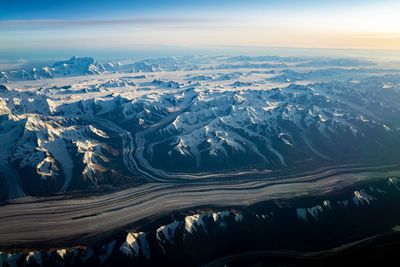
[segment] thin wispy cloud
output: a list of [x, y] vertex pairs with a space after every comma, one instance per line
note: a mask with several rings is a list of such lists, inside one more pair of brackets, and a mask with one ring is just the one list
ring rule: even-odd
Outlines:
[[198, 24], [205, 25], [209, 25], [217, 22], [221, 22], [221, 20], [216, 18], [209, 18], [183, 17], [133, 17], [135, 18], [115, 19], [93, 19], [89, 20], [79, 19], [68, 19], [70, 20], [62, 19], [41, 19], [19, 20], [0, 20], [0, 29], [10, 29], [11, 26], [15, 29], [42, 27], [70, 27], [93, 26], [116, 25], [169, 25], [167, 24], [174, 25]]
[[116, 0], [112, 3], [108, 1], [95, 4], [84, 1], [63, 2], [63, 6], [55, 5], [49, 0], [47, 5], [28, 2], [21, 7], [14, 3], [7, 3], [0, 14], [0, 52], [6, 54], [8, 50], [51, 49], [110, 49], [121, 48], [128, 49], [139, 46], [184, 46], [201, 48], [207, 46], [260, 46], [316, 48], [387, 49], [400, 49], [400, 5], [398, 1], [386, 0], [379, 1], [357, 0], [319, 1], [315, 0], [299, 1], [292, 0], [272, 1], [251, 0], [247, 1], [226, 0], [216, 1], [207, 0], [197, 1], [126, 1]]

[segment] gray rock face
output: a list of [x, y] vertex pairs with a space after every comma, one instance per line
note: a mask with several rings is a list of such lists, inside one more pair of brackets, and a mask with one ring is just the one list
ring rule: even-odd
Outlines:
[[[382, 165], [397, 162], [400, 158], [400, 102], [393, 99], [400, 99], [400, 75], [395, 69], [371, 68], [368, 62], [362, 67], [363, 61], [338, 59], [246, 57], [194, 57], [151, 59], [128, 63], [115, 62], [102, 64], [89, 57], [73, 57], [68, 60], [29, 70], [12, 70], [6, 76], [22, 80], [53, 78], [45, 81], [23, 81], [14, 86], [13, 82], [0, 86], [0, 129], [2, 152], [0, 156], [0, 166], [11, 166], [13, 171], [0, 170], [3, 176], [13, 177], [3, 181], [11, 193], [1, 192], [1, 199], [29, 195], [42, 195], [73, 190], [95, 190], [146, 181], [174, 181], [238, 179], [267, 176], [275, 172], [351, 164]], [[305, 71], [296, 66], [302, 62], [324, 67], [310, 67]], [[339, 68], [350, 64], [357, 65], [357, 69]], [[147, 72], [141, 76], [130, 72]], [[82, 79], [74, 76], [89, 75]], [[306, 84], [302, 83], [306, 79], [311, 81]]]
[[7, 92], [9, 91], [8, 87], [2, 84], [0, 84], [0, 92], [4, 92], [2, 93]]

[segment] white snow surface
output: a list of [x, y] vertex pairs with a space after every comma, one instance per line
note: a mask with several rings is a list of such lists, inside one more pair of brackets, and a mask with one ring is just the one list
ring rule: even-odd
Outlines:
[[[176, 57], [131, 61], [99, 62], [92, 58], [73, 57], [67, 60], [31, 69], [6, 70], [1, 73], [0, 82], [6, 84], [0, 91], [0, 166], [18, 166], [12, 171], [0, 171], [0, 178], [6, 180], [8, 199], [25, 196], [19, 180], [20, 169], [28, 169], [45, 184], [55, 180], [58, 186], [55, 191], [68, 191], [76, 178], [96, 187], [116, 177], [129, 177], [138, 173], [148, 180], [160, 180], [211, 177], [213, 173], [206, 173], [210, 169], [226, 173], [256, 173], [256, 171], [290, 167], [296, 157], [329, 161], [336, 160], [331, 152], [341, 140], [366, 143], [384, 148], [389, 141], [380, 140], [381, 136], [395, 140], [400, 128], [399, 121], [393, 118], [400, 110], [400, 103], [391, 100], [400, 93], [400, 77], [398, 69], [375, 65], [368, 61], [356, 59], [269, 57]], [[191, 231], [201, 226], [202, 218], [189, 218], [185, 227]], [[369, 198], [361, 193], [353, 200], [358, 203], [368, 203]], [[321, 212], [319, 206], [305, 212], [314, 218]], [[228, 165], [235, 159], [242, 159], [237, 167]], [[178, 164], [181, 160], [188, 162], [186, 170]], [[166, 171], [164, 165], [178, 167]]]

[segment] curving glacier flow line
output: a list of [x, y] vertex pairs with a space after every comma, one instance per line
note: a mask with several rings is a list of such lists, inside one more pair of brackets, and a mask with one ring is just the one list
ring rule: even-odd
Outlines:
[[[155, 124], [152, 125], [146, 129], [135, 134], [135, 149], [128, 151], [133, 155], [127, 156], [127, 157], [135, 167], [136, 171], [138, 172], [148, 179], [160, 182], [169, 182], [187, 180], [223, 178], [234, 178], [244, 176], [253, 176], [255, 177], [264, 176], [271, 173], [272, 171], [267, 169], [261, 170], [256, 170], [256, 169], [245, 171], [219, 172], [211, 173], [202, 172], [192, 173], [178, 173], [168, 172], [164, 170], [153, 167], [144, 156], [146, 141], [146, 135], [148, 135], [171, 123], [176, 117], [184, 112], [190, 106], [189, 105], [177, 111], [171, 113]], [[270, 146], [267, 148], [272, 151], [276, 155], [283, 165], [286, 165], [283, 157], [275, 150]]]
[[289, 178], [283, 177], [278, 180], [261, 179], [257, 181], [232, 181], [224, 183], [146, 183], [126, 189], [99, 195], [83, 195], [73, 196], [66, 194], [51, 197], [16, 200], [0, 207], [0, 233], [1, 239], [0, 248], [19, 247], [62, 247], [72, 245], [90, 245], [127, 229], [133, 229], [142, 225], [144, 220], [149, 221], [156, 220], [177, 211], [190, 209], [202, 206], [219, 207], [245, 207], [262, 201], [284, 199], [306, 195], [321, 196], [341, 189], [352, 188], [356, 183], [399, 176], [400, 171], [397, 166], [391, 170], [386, 167], [357, 169], [357, 171], [344, 173], [337, 172], [331, 173], [327, 176], [321, 173], [313, 175], [299, 176]]
[[137, 173], [137, 170], [133, 164], [134, 160], [132, 156], [132, 151], [134, 151], [134, 147], [132, 134], [128, 131], [118, 126], [109, 120], [97, 117], [96, 118], [84, 117], [83, 118], [84, 120], [89, 121], [95, 124], [97, 124], [113, 132], [118, 134], [121, 138], [122, 142], [122, 154], [123, 162], [128, 171], [132, 173]]
[[187, 102], [186, 106], [176, 111], [169, 114], [157, 123], [152, 125], [146, 129], [135, 134], [135, 149], [129, 150], [128, 153], [133, 155], [127, 155], [128, 160], [135, 166], [136, 171], [143, 175], [148, 179], [160, 182], [166, 182], [187, 180], [216, 178], [237, 177], [249, 175], [263, 175], [271, 173], [271, 170], [259, 170], [239, 171], [219, 173], [206, 173], [202, 172], [194, 173], [174, 173], [155, 168], [145, 159], [144, 155], [146, 135], [150, 134], [169, 124], [175, 120], [177, 116], [186, 111], [190, 106], [194, 98]]

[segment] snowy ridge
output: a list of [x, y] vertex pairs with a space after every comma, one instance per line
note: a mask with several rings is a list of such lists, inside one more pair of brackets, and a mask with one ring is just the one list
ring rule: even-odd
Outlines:
[[[362, 216], [361, 220], [368, 218], [376, 205], [386, 204], [392, 206], [399, 195], [398, 178], [393, 177], [375, 184], [371, 184], [354, 191], [345, 193], [334, 199], [328, 198], [319, 204], [312, 204], [296, 208], [297, 200], [288, 205], [260, 206], [240, 211], [234, 210], [212, 210], [192, 212], [174, 219], [169, 223], [162, 225], [156, 225], [145, 231], [127, 231], [122, 241], [121, 238], [106, 242], [100, 246], [86, 247], [59, 248], [55, 249], [14, 252], [0, 252], [0, 264], [8, 264], [12, 266], [44, 266], [48, 262], [53, 262], [59, 265], [67, 263], [72, 264], [107, 266], [112, 261], [118, 259], [126, 259], [130, 263], [150, 264], [159, 257], [168, 257], [169, 253], [174, 253], [192, 249], [197, 246], [211, 246], [215, 242], [224, 242], [223, 238], [236, 237], [240, 240], [256, 240], [258, 235], [270, 238], [287, 238], [279, 234], [287, 233], [287, 229], [280, 229], [278, 236], [272, 236], [275, 230], [283, 225], [291, 225], [295, 230], [290, 231], [291, 235], [304, 234], [303, 232], [318, 227], [323, 230], [330, 229], [332, 222], [340, 223], [342, 227], [346, 227], [347, 219], [342, 222], [339, 216], [344, 213], [355, 214], [354, 220], [358, 220], [358, 216]], [[262, 232], [269, 230], [273, 231], [266, 235]], [[398, 227], [394, 226], [392, 231], [398, 231]], [[351, 224], [347, 230], [352, 230]]]
[[[201, 169], [201, 165], [209, 158], [230, 158], [232, 153], [251, 154], [269, 166], [279, 165], [287, 167], [288, 159], [292, 158], [291, 153], [301, 148], [319, 158], [330, 159], [338, 155], [330, 155], [337, 148], [328, 145], [337, 145], [335, 140], [340, 136], [345, 136], [355, 142], [369, 142], [375, 139], [371, 134], [390, 132], [396, 132], [394, 127], [386, 124], [384, 117], [379, 117], [354, 102], [354, 98], [363, 95], [365, 102], [372, 101], [366, 93], [353, 90], [345, 93], [342, 89], [347, 85], [334, 83], [305, 86], [292, 84], [286, 88], [267, 90], [216, 91], [210, 90], [195, 91], [195, 97], [190, 100], [190, 105], [174, 108], [181, 110], [171, 122], [160, 128], [154, 133], [157, 137], [157, 143], [149, 143], [147, 152], [150, 161], [156, 153], [165, 155], [163, 159], [179, 158], [186, 157], [193, 158], [194, 168]], [[180, 95], [170, 94], [158, 96], [157, 101], [151, 101], [158, 113], [168, 114], [168, 107], [157, 106], [158, 102], [180, 102]], [[385, 106], [389, 113], [399, 110], [399, 106]], [[150, 119], [146, 114], [142, 114], [139, 119], [145, 123]], [[168, 151], [164, 150], [166, 145], [172, 149]], [[385, 117], [383, 109], [381, 113]], [[162, 146], [163, 150], [157, 148]]]
[[134, 257], [138, 257], [142, 255], [146, 257], [146, 258], [150, 258], [149, 247], [147, 239], [147, 234], [143, 232], [138, 232], [140, 233], [128, 233], [126, 240], [126, 242], [121, 245], [120, 249], [121, 253], [127, 256], [131, 257], [136, 256]]
[[[4, 170], [0, 176], [6, 186], [7, 190], [0, 190], [0, 198], [14, 198], [30, 195], [48, 194], [45, 189], [55, 192], [117, 185], [142, 179], [148, 181], [167, 181], [187, 179], [220, 179], [238, 177], [260, 176], [275, 170], [298, 167], [343, 164], [357, 160], [368, 162], [373, 160], [394, 161], [399, 158], [400, 135], [399, 102], [392, 100], [400, 98], [400, 78], [394, 69], [373, 67], [363, 60], [269, 57], [212, 57], [192, 57], [151, 59], [133, 62], [126, 61], [98, 62], [94, 59], [74, 57], [45, 67], [53, 74], [53, 81], [10, 82], [0, 88], [0, 142], [5, 152], [0, 155], [0, 163]], [[307, 84], [298, 82], [274, 81], [280, 75], [292, 76], [297, 80], [312, 80]], [[329, 67], [304, 67], [301, 71], [296, 65], [309, 62]], [[92, 76], [73, 78], [75, 74]], [[358, 68], [344, 68], [352, 64]], [[329, 76], [333, 79], [319, 82]], [[276, 64], [287, 65], [282, 68]]]
[[[109, 168], [104, 166], [120, 153], [106, 142], [109, 138], [108, 134], [93, 125], [88, 125], [74, 118], [62, 118], [51, 115], [59, 113], [57, 104], [41, 95], [30, 98], [1, 98], [3, 118], [1, 132], [5, 147], [1, 160], [10, 162], [19, 169], [31, 170], [41, 183], [55, 183], [54, 190], [67, 191], [78, 168], [82, 168], [80, 172], [82, 179], [90, 181], [89, 184], [97, 184], [104, 178], [103, 174], [109, 172]], [[26, 182], [34, 183], [34, 180]]]

